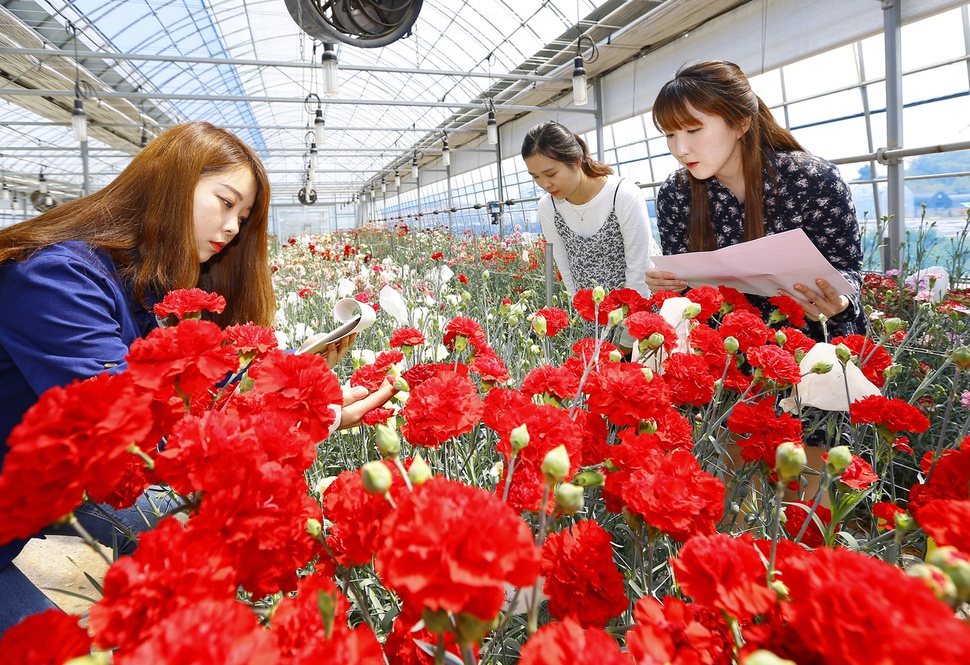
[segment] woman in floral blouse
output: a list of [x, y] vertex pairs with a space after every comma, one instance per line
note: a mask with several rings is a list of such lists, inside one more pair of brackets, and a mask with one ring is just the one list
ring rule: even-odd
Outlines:
[[[849, 189], [832, 163], [807, 153], [789, 131], [779, 125], [738, 66], [724, 61], [703, 61], [683, 67], [661, 90], [653, 107], [654, 124], [666, 135], [670, 152], [684, 167], [671, 174], [659, 189], [656, 206], [661, 245], [665, 255], [712, 250], [801, 227], [830, 263], [857, 289], [861, 284], [862, 255], [859, 225]], [[797, 284], [795, 288], [805, 299], [795, 298], [805, 310], [808, 334], [817, 339], [865, 332], [865, 316], [857, 299], [839, 293], [821, 278], [813, 284]], [[682, 291], [689, 285], [673, 273], [653, 268], [646, 272], [646, 282], [652, 290]], [[766, 299], [751, 296], [751, 301], [770, 312]], [[827, 320], [825, 331], [819, 321], [821, 315]]]

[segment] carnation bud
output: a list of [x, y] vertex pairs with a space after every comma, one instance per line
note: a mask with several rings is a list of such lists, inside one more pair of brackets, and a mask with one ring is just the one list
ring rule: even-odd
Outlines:
[[837, 358], [841, 363], [846, 364], [850, 361], [851, 357], [851, 350], [843, 343], [841, 343], [836, 346], [835, 353]]
[[532, 320], [532, 328], [537, 334], [541, 336], [546, 334], [547, 330], [547, 322], [545, 317], [541, 315], [536, 315]]
[[617, 326], [623, 321], [624, 317], [623, 307], [621, 307], [612, 310], [609, 314], [609, 324], [612, 326]]
[[500, 312], [502, 316], [508, 316], [511, 310], [511, 304], [503, 301], [500, 305]]
[[467, 303], [471, 300], [471, 295], [467, 290], [463, 290], [461, 293], [461, 299], [463, 303]]
[[306, 530], [309, 535], [316, 540], [320, 540], [322, 536], [323, 530], [321, 522], [319, 520], [312, 518], [308, 518], [306, 525]]
[[661, 348], [665, 344], [665, 339], [663, 335], [658, 332], [653, 332], [647, 339], [647, 348], [652, 350]]
[[377, 448], [382, 454], [393, 459], [399, 454], [401, 447], [400, 439], [398, 433], [392, 428], [384, 424], [379, 424], [375, 426], [376, 434], [375, 438]]
[[828, 473], [834, 477], [844, 472], [852, 462], [852, 453], [850, 449], [844, 445], [832, 447], [828, 452], [825, 465]]
[[653, 371], [650, 367], [642, 366], [641, 371], [646, 379], [648, 383], [653, 381], [654, 375]]
[[926, 562], [943, 570], [954, 583], [958, 602], [965, 602], [970, 601], [970, 557], [950, 545], [933, 549], [926, 558]]
[[809, 372], [811, 374], [816, 374], [823, 375], [829, 373], [833, 367], [833, 363], [826, 361], [817, 361], [812, 367]]
[[460, 645], [471, 645], [480, 643], [484, 637], [498, 626], [498, 614], [491, 620], [487, 621], [483, 621], [473, 615], [462, 612], [456, 616], [456, 639]]
[[637, 426], [637, 434], [646, 434], [650, 435], [655, 434], [658, 428], [656, 422], [652, 420], [640, 420]]
[[781, 579], [776, 578], [769, 582], [769, 587], [773, 589], [778, 595], [779, 599], [790, 600], [790, 590]]
[[606, 294], [605, 289], [601, 286], [595, 286], [592, 291], [592, 298], [593, 302], [597, 304], [601, 304], [605, 300]]
[[70, 659], [64, 662], [64, 665], [108, 665], [112, 662], [111, 657], [109, 652], [96, 652], [98, 653], [89, 654]]
[[509, 315], [509, 324], [514, 327], [518, 325], [519, 321], [519, 317], [514, 313], [513, 313]]
[[469, 345], [469, 340], [466, 336], [462, 335], [456, 335], [454, 342], [455, 352], [458, 353], [462, 352]]
[[798, 665], [793, 661], [784, 659], [767, 650], [760, 649], [752, 652], [741, 661], [741, 665]]
[[391, 486], [392, 482], [392, 473], [382, 461], [372, 461], [365, 464], [361, 467], [362, 480], [364, 489], [368, 494], [382, 496], [387, 493]]
[[782, 482], [788, 482], [798, 477], [801, 473], [807, 463], [807, 456], [804, 449], [804, 446], [792, 441], [787, 441], [780, 444], [776, 450], [776, 469]]
[[615, 349], [610, 351], [608, 355], [609, 359], [614, 362], [619, 362], [623, 359], [623, 355], [619, 350]]
[[540, 356], [542, 351], [540, 347], [534, 344], [533, 344], [529, 347], [530, 351], [533, 355]]
[[894, 523], [897, 530], [903, 532], [911, 531], [917, 527], [916, 523], [912, 516], [908, 513], [896, 513], [894, 516]]
[[426, 628], [433, 633], [439, 634], [453, 631], [452, 622], [448, 612], [445, 610], [432, 610], [424, 608], [421, 615]]
[[959, 369], [966, 370], [970, 365], [970, 349], [965, 345], [959, 347], [953, 351], [952, 356], [951, 356]]
[[795, 350], [793, 355], [795, 362], [800, 364], [803, 358], [805, 357], [806, 353], [804, 349], [799, 348]]
[[392, 385], [397, 391], [402, 392], [409, 392], [410, 390], [409, 384], [407, 382], [402, 376], [395, 376], [392, 382]]
[[598, 471], [594, 470], [586, 470], [575, 475], [572, 479], [572, 483], [581, 487], [600, 487], [604, 485], [606, 479], [605, 475]]
[[551, 450], [546, 454], [540, 467], [544, 475], [547, 484], [551, 486], [556, 483], [562, 482], [569, 472], [570, 462], [568, 454], [564, 445], [561, 444]]
[[646, 524], [643, 516], [637, 513], [630, 512], [625, 506], [622, 510], [622, 514], [627, 525], [635, 532], [639, 532]]
[[951, 606], [956, 606], [957, 588], [953, 581], [944, 571], [937, 567], [926, 563], [917, 563], [905, 570], [907, 574], [922, 580], [933, 593], [937, 599]]
[[883, 325], [887, 334], [892, 334], [904, 329], [906, 322], [897, 317], [893, 317], [884, 320]]
[[584, 492], [583, 487], [574, 484], [566, 483], [561, 483], [555, 490], [554, 494], [555, 502], [559, 512], [564, 515], [572, 515], [583, 509], [584, 505]]
[[490, 272], [487, 270], [483, 270], [481, 274], [482, 279], [484, 280], [488, 280], [490, 276]]
[[510, 440], [513, 451], [517, 452], [523, 449], [529, 445], [530, 437], [526, 423], [519, 426], [513, 429], [510, 435]]
[[683, 318], [688, 320], [696, 318], [700, 314], [701, 310], [701, 305], [697, 303], [692, 302], [686, 306], [683, 312]]
[[821, 313], [818, 316], [818, 320], [821, 325], [823, 325], [827, 322], [828, 318], [827, 316]]
[[431, 470], [419, 452], [413, 459], [408, 470], [408, 477], [413, 485], [420, 485], [429, 480], [432, 476]]
[[787, 336], [784, 332], [780, 331], [776, 331], [775, 335], [775, 339], [777, 346], [783, 347], [787, 340]]
[[724, 339], [724, 347], [729, 355], [733, 355], [737, 353], [739, 349], [739, 343], [737, 339], [733, 336], [729, 336]]

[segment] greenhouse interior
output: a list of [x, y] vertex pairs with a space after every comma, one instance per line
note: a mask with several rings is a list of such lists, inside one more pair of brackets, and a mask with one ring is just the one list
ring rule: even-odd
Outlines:
[[956, 0], [0, 0], [0, 450], [0, 661], [13, 663], [170, 664], [444, 663], [764, 665], [970, 663], [970, 2]]

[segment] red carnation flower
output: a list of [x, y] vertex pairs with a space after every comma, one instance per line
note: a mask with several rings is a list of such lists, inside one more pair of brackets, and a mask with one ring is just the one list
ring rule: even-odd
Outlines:
[[898, 432], [907, 431], [918, 433], [924, 432], [930, 425], [929, 421], [918, 408], [896, 398], [889, 399], [882, 395], [872, 395], [856, 401], [850, 405], [850, 413], [853, 423], [859, 424], [868, 423], [874, 424], [888, 436], [890, 442], [894, 441]]
[[790, 387], [801, 382], [801, 370], [791, 353], [776, 346], [770, 344], [749, 349], [746, 355], [748, 363], [752, 366], [759, 369], [762, 377], [780, 387]]
[[928, 480], [925, 484], [915, 484], [910, 491], [910, 511], [931, 499], [949, 499], [962, 500], [967, 498], [968, 486], [970, 486], [970, 436], [963, 438], [960, 449], [944, 451], [939, 459], [933, 464], [934, 454], [928, 451], [921, 460], [921, 470]]
[[556, 367], [549, 365], [542, 365], [531, 370], [522, 381], [522, 392], [528, 395], [538, 395], [547, 394], [554, 397], [561, 402], [567, 399], [575, 399], [579, 389], [579, 378], [575, 373], [564, 367]]
[[590, 374], [585, 388], [588, 394], [587, 405], [590, 412], [605, 416], [611, 423], [622, 426], [638, 426], [641, 422], [654, 419], [662, 407], [669, 404], [669, 397], [663, 380], [657, 374], [649, 382], [640, 366], [634, 363], [610, 363], [601, 364]]
[[545, 577], [543, 590], [549, 597], [549, 614], [557, 620], [572, 618], [585, 628], [605, 626], [607, 622], [621, 614], [628, 606], [622, 575], [613, 561], [611, 535], [593, 520], [582, 520], [562, 532], [550, 534], [542, 548], [541, 574]]
[[[380, 527], [382, 520], [392, 511], [391, 504], [385, 497], [369, 494], [364, 489], [360, 469], [353, 471], [344, 471], [328, 486], [323, 495], [323, 511], [325, 519], [333, 525], [328, 529], [327, 543], [340, 566], [351, 567], [369, 563], [381, 545]], [[397, 501], [406, 488], [402, 475], [392, 462], [384, 461], [392, 475], [391, 497]]]
[[890, 502], [877, 502], [872, 505], [871, 511], [873, 516], [877, 518], [877, 527], [881, 530], [892, 530], [896, 529], [895, 520], [896, 515], [906, 515], [906, 510]]
[[777, 415], [774, 407], [775, 397], [767, 397], [754, 405], [744, 401], [736, 404], [726, 423], [729, 430], [738, 436], [742, 459], [748, 462], [763, 462], [773, 469], [775, 463], [775, 454], [777, 446], [786, 441], [801, 442], [802, 426], [801, 421], [786, 413]]
[[469, 432], [480, 419], [484, 406], [478, 396], [477, 389], [467, 377], [451, 371], [443, 371], [437, 376], [422, 382], [416, 387], [412, 387], [407, 403], [401, 413], [407, 422], [401, 427], [401, 434], [414, 446], [437, 447], [449, 439]]
[[638, 600], [634, 609], [635, 624], [627, 634], [628, 651], [636, 663], [663, 664], [667, 663], [711, 665], [731, 662], [732, 645], [724, 635], [713, 631], [704, 625], [699, 615], [704, 609], [694, 604], [688, 604], [678, 598], [667, 596], [662, 603], [653, 597], [643, 597]]
[[366, 387], [371, 392], [378, 390], [384, 383], [387, 377], [386, 368], [380, 367], [375, 363], [362, 366], [352, 373], [349, 383], [353, 387], [360, 386]]
[[772, 335], [759, 314], [742, 311], [736, 311], [726, 315], [718, 330], [722, 338], [733, 337], [738, 341], [740, 352], [746, 354], [750, 348], [764, 345]]
[[443, 343], [449, 351], [455, 351], [459, 342], [459, 338], [464, 338], [473, 348], [478, 349], [483, 346], [488, 344], [480, 325], [471, 318], [459, 316], [453, 319], [445, 325]]
[[571, 618], [559, 623], [550, 623], [540, 628], [522, 647], [519, 661], [520, 665], [630, 665], [631, 661], [630, 657], [622, 652], [616, 641], [601, 628], [590, 628], [586, 630]]
[[426, 380], [439, 376], [442, 372], [453, 372], [466, 377], [469, 375], [469, 367], [463, 363], [423, 363], [415, 365], [402, 373], [402, 377], [406, 382], [412, 391]]
[[716, 534], [708, 536], [696, 536], [687, 540], [677, 557], [671, 561], [678, 582], [685, 596], [693, 598], [697, 604], [718, 609], [742, 621], [769, 611], [776, 605], [777, 593], [767, 585], [767, 573], [764, 558], [748, 536], [734, 537], [724, 534]]
[[629, 334], [640, 341], [646, 339], [655, 333], [659, 333], [664, 338], [663, 349], [669, 353], [677, 346], [679, 339], [676, 331], [661, 315], [643, 311], [639, 311], [630, 315], [625, 321]]
[[426, 338], [422, 332], [414, 328], [400, 328], [393, 332], [389, 343], [390, 347], [395, 348], [407, 346], [410, 347], [420, 346], [426, 343]]
[[389, 351], [384, 351], [378, 354], [374, 362], [374, 365], [381, 370], [388, 370], [393, 365], [395, 365], [404, 361], [406, 356], [400, 351], [393, 350]]
[[892, 365], [892, 358], [883, 346], [876, 343], [864, 335], [849, 335], [842, 337], [835, 337], [830, 341], [834, 345], [845, 344], [858, 359], [857, 363], [868, 380], [879, 388], [883, 387], [885, 380], [884, 371]]
[[715, 383], [716, 377], [709, 373], [707, 360], [698, 355], [682, 353], [673, 353], [663, 361], [663, 378], [669, 389], [672, 403], [679, 406], [690, 404], [697, 406], [702, 406], [712, 401], [715, 391]]
[[695, 318], [695, 320], [702, 323], [707, 321], [712, 317], [718, 314], [724, 301], [724, 296], [719, 290], [711, 286], [705, 285], [692, 288], [683, 295], [694, 303], [701, 305], [701, 311]]
[[224, 311], [226, 304], [225, 298], [218, 294], [206, 292], [198, 288], [173, 290], [166, 294], [161, 303], [157, 303], [153, 309], [154, 313], [163, 318], [170, 315], [175, 315], [178, 319], [199, 318], [203, 310], [219, 313]]
[[[801, 531], [808, 517], [813, 502], [797, 500], [789, 503], [784, 510], [786, 518], [785, 528], [792, 538], [796, 538]], [[825, 546], [824, 535], [818, 523], [813, 519], [807, 528], [800, 542], [809, 547], [816, 548]], [[830, 509], [820, 505], [815, 508], [814, 516], [826, 527], [830, 526], [832, 515]]]
[[551, 337], [555, 336], [558, 332], [569, 327], [569, 316], [564, 310], [553, 307], [538, 309], [534, 316], [542, 316], [546, 322], [546, 336]]
[[808, 336], [800, 330], [792, 327], [781, 327], [780, 332], [784, 334], [786, 338], [782, 348], [783, 348], [794, 356], [797, 350], [802, 350], [806, 353], [814, 347], [816, 341]]
[[751, 304], [741, 292], [731, 287], [719, 285], [718, 290], [724, 298], [724, 302], [722, 308], [725, 314], [730, 313], [746, 312], [760, 318], [760, 313], [758, 309]]
[[[599, 342], [593, 338], [582, 338], [573, 344], [571, 350], [580, 361], [581, 363], [580, 373], [585, 366], [595, 357], [599, 362], [610, 362], [609, 357], [611, 352], [618, 349], [615, 345], [605, 341]], [[597, 345], [599, 345], [597, 356]]]
[[592, 297], [592, 289], [581, 289], [573, 296], [572, 305], [584, 320], [590, 322], [597, 322], [601, 325], [606, 325], [608, 321], [609, 311], [604, 307], [605, 301], [597, 306]]
[[914, 517], [922, 528], [941, 546], [951, 546], [970, 556], [970, 500], [958, 500], [936, 499], [912, 508]]
[[92, 641], [86, 630], [80, 627], [78, 623], [81, 617], [69, 614], [59, 609], [50, 609], [40, 613], [28, 616], [0, 636], [0, 650], [6, 663], [20, 663], [34, 665], [61, 665], [73, 659], [90, 655]]
[[225, 330], [226, 339], [232, 344], [238, 354], [245, 355], [261, 355], [270, 350], [278, 347], [278, 341], [272, 329], [267, 328], [249, 323], [245, 324], [229, 326]]
[[625, 316], [640, 311], [645, 311], [648, 307], [648, 301], [634, 289], [630, 288], [618, 288], [609, 293], [601, 306], [601, 310], [605, 309], [607, 313], [617, 309], [622, 309]]
[[791, 297], [783, 295], [778, 295], [769, 298], [769, 303], [776, 308], [772, 313], [769, 320], [770, 323], [777, 323], [785, 321], [791, 326], [802, 329], [805, 325], [805, 313], [801, 304]]
[[498, 383], [504, 383], [510, 380], [510, 376], [504, 363], [498, 356], [493, 353], [479, 353], [469, 362], [469, 371], [480, 375], [483, 383], [493, 384]]
[[[879, 478], [873, 471], [871, 466], [859, 456], [853, 455], [849, 466], [843, 471], [838, 480], [854, 490], [863, 490], [867, 488]], [[827, 460], [827, 454], [822, 455], [823, 460]]]
[[395, 415], [395, 411], [389, 408], [381, 407], [372, 409], [366, 413], [365, 413], [361, 421], [364, 426], [373, 426], [379, 424], [386, 424], [389, 419]]
[[702, 470], [696, 458], [688, 452], [675, 451], [664, 457], [654, 474], [643, 470], [635, 471], [625, 485], [622, 496], [629, 511], [641, 515], [648, 524], [678, 541], [685, 542], [694, 534], [712, 534], [724, 511], [725, 486], [721, 480]]
[[505, 600], [505, 584], [524, 588], [535, 583], [539, 573], [539, 550], [534, 546], [532, 532], [510, 507], [494, 494], [440, 477], [434, 477], [401, 498], [397, 507], [383, 523], [384, 546], [376, 555], [376, 569], [381, 578], [402, 600], [406, 608], [413, 610], [428, 609], [470, 614], [486, 622], [495, 618]]

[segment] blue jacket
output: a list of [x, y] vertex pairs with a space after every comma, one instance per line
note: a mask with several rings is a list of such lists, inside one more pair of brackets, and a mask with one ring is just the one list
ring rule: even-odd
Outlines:
[[[42, 249], [24, 261], [8, 261], [0, 266], [0, 469], [7, 449], [6, 439], [25, 413], [48, 388], [97, 375], [103, 371], [118, 372], [126, 367], [124, 358], [133, 342], [149, 333], [157, 324], [154, 314], [136, 302], [129, 284], [121, 278], [108, 254], [81, 241], [69, 241]], [[0, 547], [0, 567], [8, 563], [10, 546]]]

